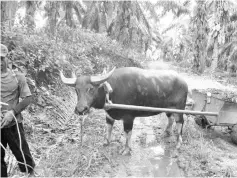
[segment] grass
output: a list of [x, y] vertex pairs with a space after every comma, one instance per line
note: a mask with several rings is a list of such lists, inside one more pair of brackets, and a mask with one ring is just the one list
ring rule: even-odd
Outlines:
[[185, 176], [202, 176], [200, 177], [206, 176], [210, 177], [215, 176], [224, 176], [226, 177], [237, 176], [237, 171], [236, 173], [237, 166], [237, 162], [235, 158], [237, 154], [233, 149], [230, 153], [228, 146], [232, 148], [232, 144], [221, 139], [223, 138], [213, 136], [212, 131], [204, 130], [200, 128], [194, 122], [193, 118], [189, 118], [186, 122], [184, 129], [183, 138], [184, 142], [181, 148], [180, 153], [178, 160], [178, 163], [181, 169], [183, 169]]

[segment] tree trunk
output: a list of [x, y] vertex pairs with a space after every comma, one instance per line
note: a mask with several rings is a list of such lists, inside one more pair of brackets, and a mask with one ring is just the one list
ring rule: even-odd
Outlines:
[[66, 3], [66, 17], [65, 15], [66, 23], [67, 25], [72, 28], [75, 28], [75, 25], [73, 19], [73, 2], [69, 1], [64, 2]]
[[194, 16], [194, 39], [195, 40], [194, 47], [194, 63], [193, 67], [195, 71], [199, 73], [203, 73], [204, 70], [206, 65], [206, 50], [207, 36], [206, 27], [208, 26], [207, 21], [206, 7], [204, 1], [197, 1], [196, 12]]
[[35, 19], [34, 21], [35, 16], [36, 6], [36, 2], [32, 1], [26, 1], [26, 11], [25, 18], [27, 26], [29, 29], [34, 29], [35, 27]]
[[211, 69], [213, 72], [217, 69], [218, 63], [218, 52], [219, 54], [218, 49], [218, 42], [217, 37], [214, 42], [213, 57], [212, 64], [211, 65]]
[[48, 16], [49, 22], [49, 26], [51, 35], [54, 36], [55, 34], [56, 27], [57, 21], [57, 3], [59, 2], [48, 2], [50, 3], [49, 7], [50, 5], [50, 11]]
[[206, 60], [206, 56], [204, 51], [201, 55], [200, 53], [200, 57], [199, 61], [200, 59], [199, 73], [203, 73], [205, 69]]

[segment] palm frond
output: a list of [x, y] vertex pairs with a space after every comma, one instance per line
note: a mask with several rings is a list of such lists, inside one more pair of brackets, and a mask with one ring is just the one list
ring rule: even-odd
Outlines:
[[190, 2], [188, 1], [186, 1], [182, 4], [180, 4], [175, 1], [159, 1], [156, 3], [156, 7], [157, 6], [163, 7], [163, 14], [162, 12], [161, 16], [164, 16], [167, 12], [172, 11], [173, 14], [177, 17], [178, 17], [184, 14], [190, 14], [190, 12], [189, 8]]
[[237, 46], [237, 39], [236, 41], [232, 41], [224, 45], [221, 50], [219, 56], [222, 57], [224, 56], [225, 53], [228, 57], [233, 50], [234, 46]]
[[164, 29], [161, 33], [162, 34], [164, 34], [169, 31], [175, 28], [176, 30], [177, 28], [176, 32], [177, 31], [180, 29], [185, 29], [185, 25], [187, 22], [183, 20], [183, 19], [180, 15], [180, 17], [174, 19], [169, 26]]
[[178, 25], [181, 25], [176, 23], [171, 23], [170, 25], [161, 32], [161, 34], [164, 34], [170, 30], [173, 30], [171, 29], [177, 28]]
[[237, 46], [235, 46], [230, 54], [228, 59], [230, 60], [228, 61], [231, 61], [235, 63], [237, 63]]
[[157, 13], [157, 6], [154, 6], [151, 2], [147, 1], [141, 1], [143, 2], [139, 2], [140, 6], [142, 9], [142, 11], [149, 11], [150, 15], [150, 18], [154, 19], [156, 23], [157, 22], [160, 20], [160, 17]]
[[191, 4], [191, 1], [189, 0], [187, 0], [183, 2], [183, 6], [189, 8]]
[[138, 17], [143, 19], [144, 26], [145, 25], [148, 30], [148, 33], [151, 34], [151, 28], [149, 23], [145, 15], [142, 10], [142, 8], [141, 8], [139, 3], [136, 3], [138, 13], [136, 14], [140, 14], [140, 17]]

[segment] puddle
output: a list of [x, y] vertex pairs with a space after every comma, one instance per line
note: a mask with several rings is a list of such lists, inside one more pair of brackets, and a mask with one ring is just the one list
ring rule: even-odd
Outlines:
[[[167, 123], [167, 119], [162, 119], [161, 122], [160, 116], [153, 116], [155, 117], [143, 118], [136, 118], [134, 124], [132, 139], [132, 151], [131, 156], [119, 156], [120, 165], [117, 172], [116, 177], [125, 177], [129, 176], [136, 177], [182, 177], [183, 175], [182, 171], [179, 168], [176, 161], [177, 158], [173, 156], [174, 154], [174, 150], [175, 144], [172, 144], [172, 138], [165, 140], [161, 136]], [[159, 123], [165, 121], [165, 123]]]
[[[154, 150], [155, 148], [155, 153], [154, 157], [149, 159], [152, 166], [152, 173], [154, 177], [181, 177], [182, 175], [180, 170], [176, 162], [176, 159], [171, 156], [170, 150], [165, 150], [159, 146], [151, 148]], [[157, 151], [158, 150], [160, 151]]]

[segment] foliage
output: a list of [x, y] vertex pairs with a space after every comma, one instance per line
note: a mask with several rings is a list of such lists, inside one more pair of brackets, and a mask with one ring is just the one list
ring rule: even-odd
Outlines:
[[[163, 41], [157, 46], [162, 49], [164, 55], [163, 59], [172, 58], [170, 59], [177, 61], [187, 62], [194, 66], [194, 70], [201, 72], [203, 71], [205, 66], [214, 66], [215, 60], [219, 58], [219, 68], [222, 69], [232, 68], [234, 72], [237, 67], [234, 67], [235, 51], [235, 33], [237, 25], [236, 24], [236, 4], [230, 1], [207, 1], [203, 2], [202, 10], [205, 15], [206, 20], [202, 19], [205, 16], [196, 16], [198, 11], [190, 9], [191, 1], [179, 2], [181, 1], [159, 1], [151, 7], [147, 2], [146, 6], [150, 8], [150, 14], [153, 14], [154, 18], [157, 19], [164, 16], [171, 11], [173, 15], [173, 21], [163, 30], [159, 29]], [[171, 43], [168, 43], [164, 36], [171, 33], [171, 31], [176, 34], [173, 38]], [[203, 30], [200, 31], [201, 26], [199, 26], [200, 21], [206, 22], [203, 25]], [[158, 10], [161, 6], [161, 10], [160, 14], [156, 12], [154, 14], [154, 9]], [[196, 41], [200, 36], [202, 40], [198, 43]], [[200, 3], [200, 1], [196, 1], [195, 4]], [[228, 49], [232, 52], [227, 53]], [[208, 49], [204, 49], [206, 45]], [[167, 58], [167, 53], [170, 57]], [[205, 58], [205, 61], [200, 60]], [[194, 21], [195, 17], [197, 21]], [[232, 54], [231, 57], [228, 55]], [[201, 64], [203, 67], [200, 68]]]
[[93, 30], [96, 32], [106, 32], [106, 31], [108, 27], [110, 21], [111, 23], [111, 18], [113, 18], [113, 14], [114, 14], [113, 10], [113, 6], [114, 6], [113, 2], [107, 1], [108, 2], [102, 1], [93, 1], [89, 3], [88, 4], [88, 9], [86, 13], [85, 12], [85, 17], [83, 18], [82, 27], [92, 30]]
[[146, 18], [138, 2], [134, 1], [128, 1], [114, 2], [108, 1], [106, 2], [102, 1], [96, 2], [98, 1], [94, 1], [89, 4], [89, 9], [85, 15], [85, 17], [83, 21], [82, 26], [88, 29], [95, 30], [95, 32], [106, 32], [107, 30], [108, 35], [124, 44], [133, 48], [138, 48], [146, 51], [148, 46], [147, 46], [150, 41], [151, 35], [151, 31], [149, 23]]
[[168, 27], [162, 31], [162, 34], [164, 34], [168, 31], [174, 28], [176, 30], [180, 28], [184, 28], [184, 24], [185, 25], [182, 20], [183, 17], [187, 15], [190, 15], [190, 0], [187, 0], [183, 2], [175, 1], [158, 1], [156, 4], [156, 6], [158, 6], [162, 7], [162, 10], [160, 14], [160, 17], [164, 17], [168, 12], [172, 12], [173, 16], [174, 14], [174, 19]]
[[186, 0], [182, 2], [176, 1], [165, 1], [161, 0], [163, 1], [157, 1], [157, 4], [156, 2], [155, 6], [159, 6], [163, 7], [162, 14], [161, 12], [161, 17], [163, 17], [167, 12], [171, 11], [175, 16], [176, 17], [178, 17], [184, 14], [189, 14], [190, 12], [189, 8], [190, 2], [190, 0]]
[[103, 34], [96, 34], [92, 32], [83, 30], [79, 28], [75, 29], [71, 28], [65, 24], [66, 25], [60, 25], [57, 30], [54, 38], [49, 38], [49, 34], [45, 33], [44, 30], [32, 33], [30, 35], [25, 33], [25, 28], [16, 27], [13, 31], [9, 31], [3, 34], [9, 39], [10, 43], [6, 43], [10, 49], [12, 44], [13, 44], [12, 50], [9, 56], [14, 66], [23, 72], [27, 73], [28, 76], [35, 81], [37, 88], [44, 87], [51, 89], [53, 92], [57, 90], [56, 86], [59, 86], [58, 74], [58, 70], [64, 68], [70, 77], [70, 71], [73, 70], [77, 72], [77, 74], [86, 74], [88, 75], [102, 72], [103, 68], [108, 67], [112, 68], [114, 66], [125, 66], [129, 65], [131, 66], [138, 65], [137, 61], [141, 60], [142, 55], [134, 50], [131, 53], [129, 48], [126, 49], [115, 41], [110, 39]]
[[[61, 43], [60, 39], [66, 40], [70, 38], [70, 34], [66, 32], [71, 28], [77, 31], [77, 28], [85, 28], [98, 33], [103, 33], [118, 41], [123, 45], [137, 51], [147, 52], [148, 50], [162, 51], [165, 60], [171, 60], [187, 62], [195, 66], [196, 70], [202, 71], [205, 66], [214, 66], [215, 61], [218, 59], [219, 68], [226, 70], [235, 64], [236, 54], [235, 42], [236, 31], [237, 9], [235, 4], [229, 0], [213, 1], [206, 1], [200, 10], [206, 14], [207, 22], [203, 27], [206, 35], [200, 29], [199, 22], [203, 20], [201, 16], [194, 17], [190, 17], [198, 13], [191, 8], [194, 2], [189, 0], [181, 1], [158, 1], [154, 3], [147, 1], [143, 2], [133, 1], [81, 1], [28, 1], [16, 3], [6, 2], [1, 2], [2, 29], [9, 26], [10, 14], [14, 15], [14, 11], [18, 8], [24, 6], [26, 9], [26, 16], [20, 21], [21, 25], [29, 28], [22, 28], [22, 32], [35, 34], [34, 27], [35, 27], [34, 16], [37, 11], [41, 11], [47, 20], [46, 27], [40, 32], [46, 32], [50, 39], [56, 43]], [[167, 27], [159, 27], [160, 19], [168, 14], [172, 14], [173, 19]], [[202, 44], [197, 43], [198, 35], [204, 35]], [[171, 39], [166, 38], [170, 32], [176, 33]], [[202, 62], [202, 70], [200, 70], [200, 60], [206, 58], [206, 62]], [[206, 42], [205, 35], [208, 36], [207, 44], [207, 49], [203, 48]], [[124, 56], [128, 57], [131, 56], [131, 52], [127, 52]], [[4, 33], [1, 41], [6, 41], [9, 39], [3, 39]], [[195, 31], [196, 27], [200, 30]], [[194, 3], [201, 3], [197, 1]]]
[[[189, 18], [190, 14], [190, 1], [186, 1], [182, 2], [178, 1], [159, 1], [154, 4], [147, 2], [145, 4], [145, 10], [150, 14], [149, 18], [156, 22], [155, 23], [151, 23], [153, 34], [156, 30], [158, 32], [158, 36], [160, 36], [160, 39], [156, 46], [162, 50], [163, 56], [163, 60], [172, 60], [177, 62], [190, 60], [190, 52], [191, 54], [190, 45], [190, 39], [191, 37], [187, 27], [190, 22]], [[173, 20], [167, 27], [160, 26], [156, 26], [161, 22], [159, 22], [162, 17], [166, 18], [167, 16], [172, 16]], [[171, 32], [176, 37], [170, 37]]]
[[[117, 39], [119, 41], [123, 42], [123, 44], [131, 46], [131, 45], [135, 47], [135, 46], [146, 51], [148, 43], [149, 43], [149, 36], [151, 36], [150, 26], [138, 3], [129, 1], [125, 1], [123, 2], [119, 2], [116, 7], [117, 15], [113, 22], [111, 24], [108, 30], [109, 35], [113, 38]], [[131, 12], [133, 13], [128, 13]]]
[[221, 0], [223, 1], [209, 1], [207, 4], [210, 10], [209, 12], [210, 16], [209, 20], [210, 30], [211, 28], [210, 36], [208, 44], [208, 52], [209, 56], [213, 55], [212, 56], [216, 62], [216, 64], [218, 59], [219, 68], [225, 69], [227, 68], [227, 64], [231, 62], [229, 57], [227, 56], [223, 56], [223, 51], [225, 51], [225, 47], [229, 44], [231, 44], [235, 37], [234, 33], [236, 33], [236, 19], [231, 17], [234, 17], [236, 13], [237, 9], [236, 5], [232, 3], [234, 2], [229, 1], [225, 1]]

